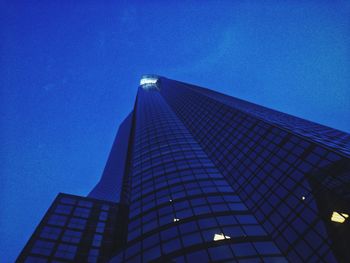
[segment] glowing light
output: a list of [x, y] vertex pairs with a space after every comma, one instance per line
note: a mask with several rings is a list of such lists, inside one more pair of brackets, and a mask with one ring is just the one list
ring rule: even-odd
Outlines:
[[340, 213], [333, 211], [331, 218], [331, 221], [339, 223], [344, 223], [346, 219], [347, 217], [348, 219], [349, 215], [345, 213]]
[[174, 200], [170, 199], [169, 202], [172, 202]]
[[153, 89], [159, 90], [159, 86], [158, 79], [159, 81], [159, 76], [155, 75], [143, 75], [140, 80], [140, 86], [145, 90], [155, 90]]
[[300, 199], [305, 200], [306, 199], [305, 196], [301, 196], [303, 197]]
[[140, 84], [141, 85], [152, 84], [156, 84], [158, 80], [158, 78], [150, 77], [143, 77], [142, 79], [141, 77]]
[[174, 222], [177, 222], [181, 220], [177, 218], [174, 218]]
[[214, 235], [214, 239], [212, 240], [216, 241], [221, 240], [228, 239], [232, 238], [230, 236], [226, 236], [222, 233], [220, 234], [216, 234]]

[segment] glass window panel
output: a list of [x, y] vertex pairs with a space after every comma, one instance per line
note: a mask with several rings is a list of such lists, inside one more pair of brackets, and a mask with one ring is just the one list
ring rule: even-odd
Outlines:
[[179, 226], [179, 227], [181, 234], [184, 234], [197, 231], [197, 225], [195, 221], [191, 221], [193, 222], [184, 223]]
[[68, 225], [69, 227], [79, 229], [84, 229], [86, 225], [86, 221], [87, 222], [85, 219], [75, 218], [71, 218]]
[[139, 242], [131, 246], [126, 250], [125, 257], [128, 258], [129, 258], [138, 253], [141, 251], [141, 243]]
[[188, 262], [207, 262], [209, 257], [207, 251], [205, 250], [201, 250], [203, 251], [197, 251], [186, 255]]
[[161, 251], [159, 245], [155, 246], [143, 252], [143, 258], [144, 262], [148, 262], [153, 260], [161, 256]]
[[99, 218], [99, 220], [106, 221], [108, 217], [108, 213], [106, 212], [101, 212]]
[[71, 213], [73, 207], [71, 206], [58, 204], [56, 207], [55, 212], [61, 214], [70, 214], [70, 211]]
[[98, 223], [96, 228], [96, 232], [101, 233], [104, 231], [105, 227], [105, 223], [99, 222]]
[[93, 238], [93, 246], [97, 246], [97, 247], [101, 246], [102, 240], [103, 240], [103, 236], [99, 234], [95, 234]]
[[233, 237], [240, 237], [245, 236], [245, 234], [240, 226], [225, 226], [227, 227], [223, 227], [223, 233], [228, 236]]
[[48, 221], [48, 224], [50, 224], [58, 226], [64, 226], [67, 220], [67, 217], [66, 216], [58, 215], [51, 215]]
[[90, 214], [90, 210], [86, 208], [82, 208], [79, 207], [75, 208], [74, 213], [75, 216], [83, 217], [84, 218], [88, 218], [89, 214]]
[[37, 240], [34, 244], [32, 249], [31, 250], [32, 253], [42, 255], [49, 256], [51, 253], [55, 244], [54, 242], [45, 241], [41, 240]]
[[217, 219], [219, 222], [220, 226], [229, 225], [233, 225], [238, 224], [237, 221], [234, 216], [228, 215], [230, 216], [218, 216]]
[[41, 258], [33, 256], [30, 256], [26, 258], [24, 262], [25, 263], [46, 263], [47, 261], [47, 259], [43, 258]]
[[60, 234], [62, 230], [60, 228], [45, 226], [42, 230], [40, 234], [40, 237], [56, 240]]
[[60, 200], [61, 203], [68, 204], [75, 204], [76, 200], [72, 198], [68, 197], [62, 197]]
[[212, 227], [216, 227], [217, 225], [217, 223], [215, 219], [213, 218], [206, 218], [204, 219], [200, 219], [198, 222], [201, 229], [211, 228]]
[[177, 236], [178, 236], [178, 234], [177, 227], [173, 227], [162, 231], [161, 234], [161, 239], [164, 241], [168, 240]]
[[238, 257], [243, 257], [255, 255], [257, 254], [256, 250], [254, 248], [251, 243], [239, 243], [231, 245], [231, 247], [233, 250], [234, 254]]
[[263, 228], [257, 225], [252, 225], [254, 226], [243, 226], [243, 228], [247, 235], [254, 235], [259, 236], [266, 235], [266, 233]]
[[279, 254], [280, 252], [278, 248], [277, 248], [273, 242], [255, 242], [253, 243], [257, 251], [261, 254]]
[[198, 244], [203, 242], [201, 237], [200, 233], [194, 233], [187, 235], [183, 235], [182, 238], [183, 243], [185, 247], [192, 246], [190, 245]]
[[108, 211], [109, 209], [109, 205], [102, 205], [101, 210]]
[[77, 246], [74, 245], [60, 244], [57, 249], [55, 255], [57, 257], [67, 259], [74, 259], [77, 250]]
[[237, 215], [236, 218], [237, 218], [239, 223], [244, 224], [257, 224], [257, 222], [255, 218], [253, 216], [249, 215]]
[[82, 234], [82, 232], [69, 230], [66, 230], [63, 235], [62, 237], [62, 241], [73, 243], [78, 243], [80, 241]]
[[228, 259], [232, 259], [233, 257], [233, 255], [229, 246], [225, 245], [223, 245], [221, 246], [208, 248], [210, 256], [213, 261], [216, 261]]
[[229, 206], [231, 211], [246, 211], [247, 209], [247, 208], [244, 204], [240, 203], [230, 203]]
[[181, 244], [179, 239], [174, 239], [172, 240], [171, 240], [167, 242], [162, 243], [162, 248], [164, 253], [169, 253], [177, 250], [181, 248]]
[[153, 235], [152, 235], [148, 237], [143, 240], [143, 247], [144, 249], [147, 248], [151, 247], [159, 243], [160, 241], [158, 233]]

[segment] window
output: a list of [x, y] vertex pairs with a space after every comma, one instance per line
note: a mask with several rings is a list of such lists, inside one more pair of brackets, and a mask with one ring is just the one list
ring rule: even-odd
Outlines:
[[55, 212], [59, 214], [70, 214], [70, 213], [72, 210], [72, 206], [58, 204], [56, 207]]
[[178, 235], [178, 232], [176, 227], [173, 227], [162, 231], [161, 233], [161, 237], [163, 241], [168, 240]]
[[33, 253], [41, 255], [49, 256], [51, 253], [53, 249], [55, 243], [47, 241], [39, 240], [37, 240], [34, 245], [31, 251]]
[[158, 244], [157, 246], [151, 247], [153, 248], [148, 249], [143, 252], [143, 256], [144, 262], [148, 262], [157, 258], [161, 256], [160, 248]]
[[168, 242], [166, 242], [162, 244], [163, 248], [163, 252], [165, 253], [169, 253], [176, 250], [181, 248], [181, 245], [179, 240], [178, 239], [174, 239]]
[[88, 263], [93, 263], [97, 262], [98, 257], [99, 253], [99, 250], [97, 249], [90, 249], [88, 257]]
[[103, 236], [99, 234], [95, 234], [93, 238], [93, 246], [99, 247], [100, 245], [101, 247], [101, 241], [102, 243]]
[[231, 259], [233, 256], [230, 247], [226, 246], [218, 246], [220, 247], [216, 247], [210, 248], [208, 249], [212, 260], [215, 261], [217, 261], [227, 259]]
[[101, 212], [99, 218], [99, 220], [106, 221], [108, 217], [108, 213], [106, 212]]
[[57, 249], [56, 254], [55, 252], [55, 257], [57, 257], [67, 259], [74, 259], [77, 250], [77, 246], [73, 245], [60, 244]]
[[42, 230], [40, 234], [40, 237], [50, 239], [56, 240], [60, 234], [62, 230], [60, 228], [45, 226]]
[[69, 222], [68, 226], [72, 228], [80, 229], [84, 229], [87, 221], [85, 219], [73, 218], [69, 221]]
[[235, 255], [238, 257], [242, 257], [256, 255], [257, 253], [253, 246], [249, 243], [238, 243], [231, 246], [233, 250]]
[[253, 216], [249, 215], [237, 215], [236, 217], [241, 224], [257, 224], [257, 222], [255, 218]]
[[69, 230], [66, 230], [64, 233], [63, 238], [62, 236], [62, 241], [73, 243], [78, 243], [80, 241], [82, 234], [81, 232]]
[[251, 226], [243, 226], [243, 228], [247, 235], [252, 235], [259, 236], [266, 235], [266, 233], [263, 229], [263, 228], [257, 225], [253, 225]]
[[60, 226], [64, 226], [67, 220], [67, 217], [66, 216], [58, 215], [51, 215], [48, 221], [48, 225], [49, 224]]
[[87, 208], [91, 208], [93, 204], [92, 202], [83, 200], [79, 200], [78, 202], [78, 206], [87, 207]]
[[101, 210], [108, 211], [109, 209], [109, 205], [102, 205]]
[[208, 260], [208, 255], [206, 251], [204, 250], [202, 251], [197, 251], [187, 255], [188, 262], [207, 262]]
[[75, 207], [74, 215], [80, 217], [87, 218], [89, 216], [90, 212], [90, 210], [89, 209], [77, 207], [76, 209]]
[[29, 256], [29, 258], [28, 256], [24, 262], [25, 263], [46, 263], [47, 261], [46, 259], [32, 256]]
[[183, 235], [182, 238], [183, 243], [185, 247], [186, 247], [196, 244], [202, 243], [202, 239], [200, 233], [194, 233], [187, 235]]
[[72, 198], [66, 197], [62, 197], [60, 201], [61, 203], [68, 204], [75, 204], [76, 200]]
[[278, 248], [276, 247], [274, 243], [270, 242], [255, 242], [254, 245], [257, 251], [261, 254], [278, 254], [280, 253]]
[[101, 233], [103, 232], [105, 227], [105, 223], [100, 222], [97, 224], [96, 231], [96, 232]]

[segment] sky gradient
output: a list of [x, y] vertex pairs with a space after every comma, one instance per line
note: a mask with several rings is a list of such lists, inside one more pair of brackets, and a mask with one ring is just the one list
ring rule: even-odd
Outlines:
[[255, 1], [155, 1], [48, 1], [0, 1], [0, 38], [1, 135], [0, 236], [0, 262], [13, 262], [58, 192], [85, 196], [99, 180], [119, 124], [132, 109], [140, 76], [146, 73], [152, 73], [205, 87], [345, 131], [350, 133], [350, 1]]

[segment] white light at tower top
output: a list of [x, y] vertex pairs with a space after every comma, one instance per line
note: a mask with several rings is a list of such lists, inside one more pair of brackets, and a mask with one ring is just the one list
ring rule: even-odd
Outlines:
[[155, 83], [159, 80], [156, 78], [152, 78], [146, 77], [148, 78], [142, 78], [140, 81], [140, 85], [151, 84], [157, 84]]
[[156, 89], [160, 88], [158, 87], [158, 83], [159, 77], [155, 75], [143, 75], [140, 80], [140, 86], [142, 86], [142, 88], [147, 90], [148, 89], [156, 88]]

